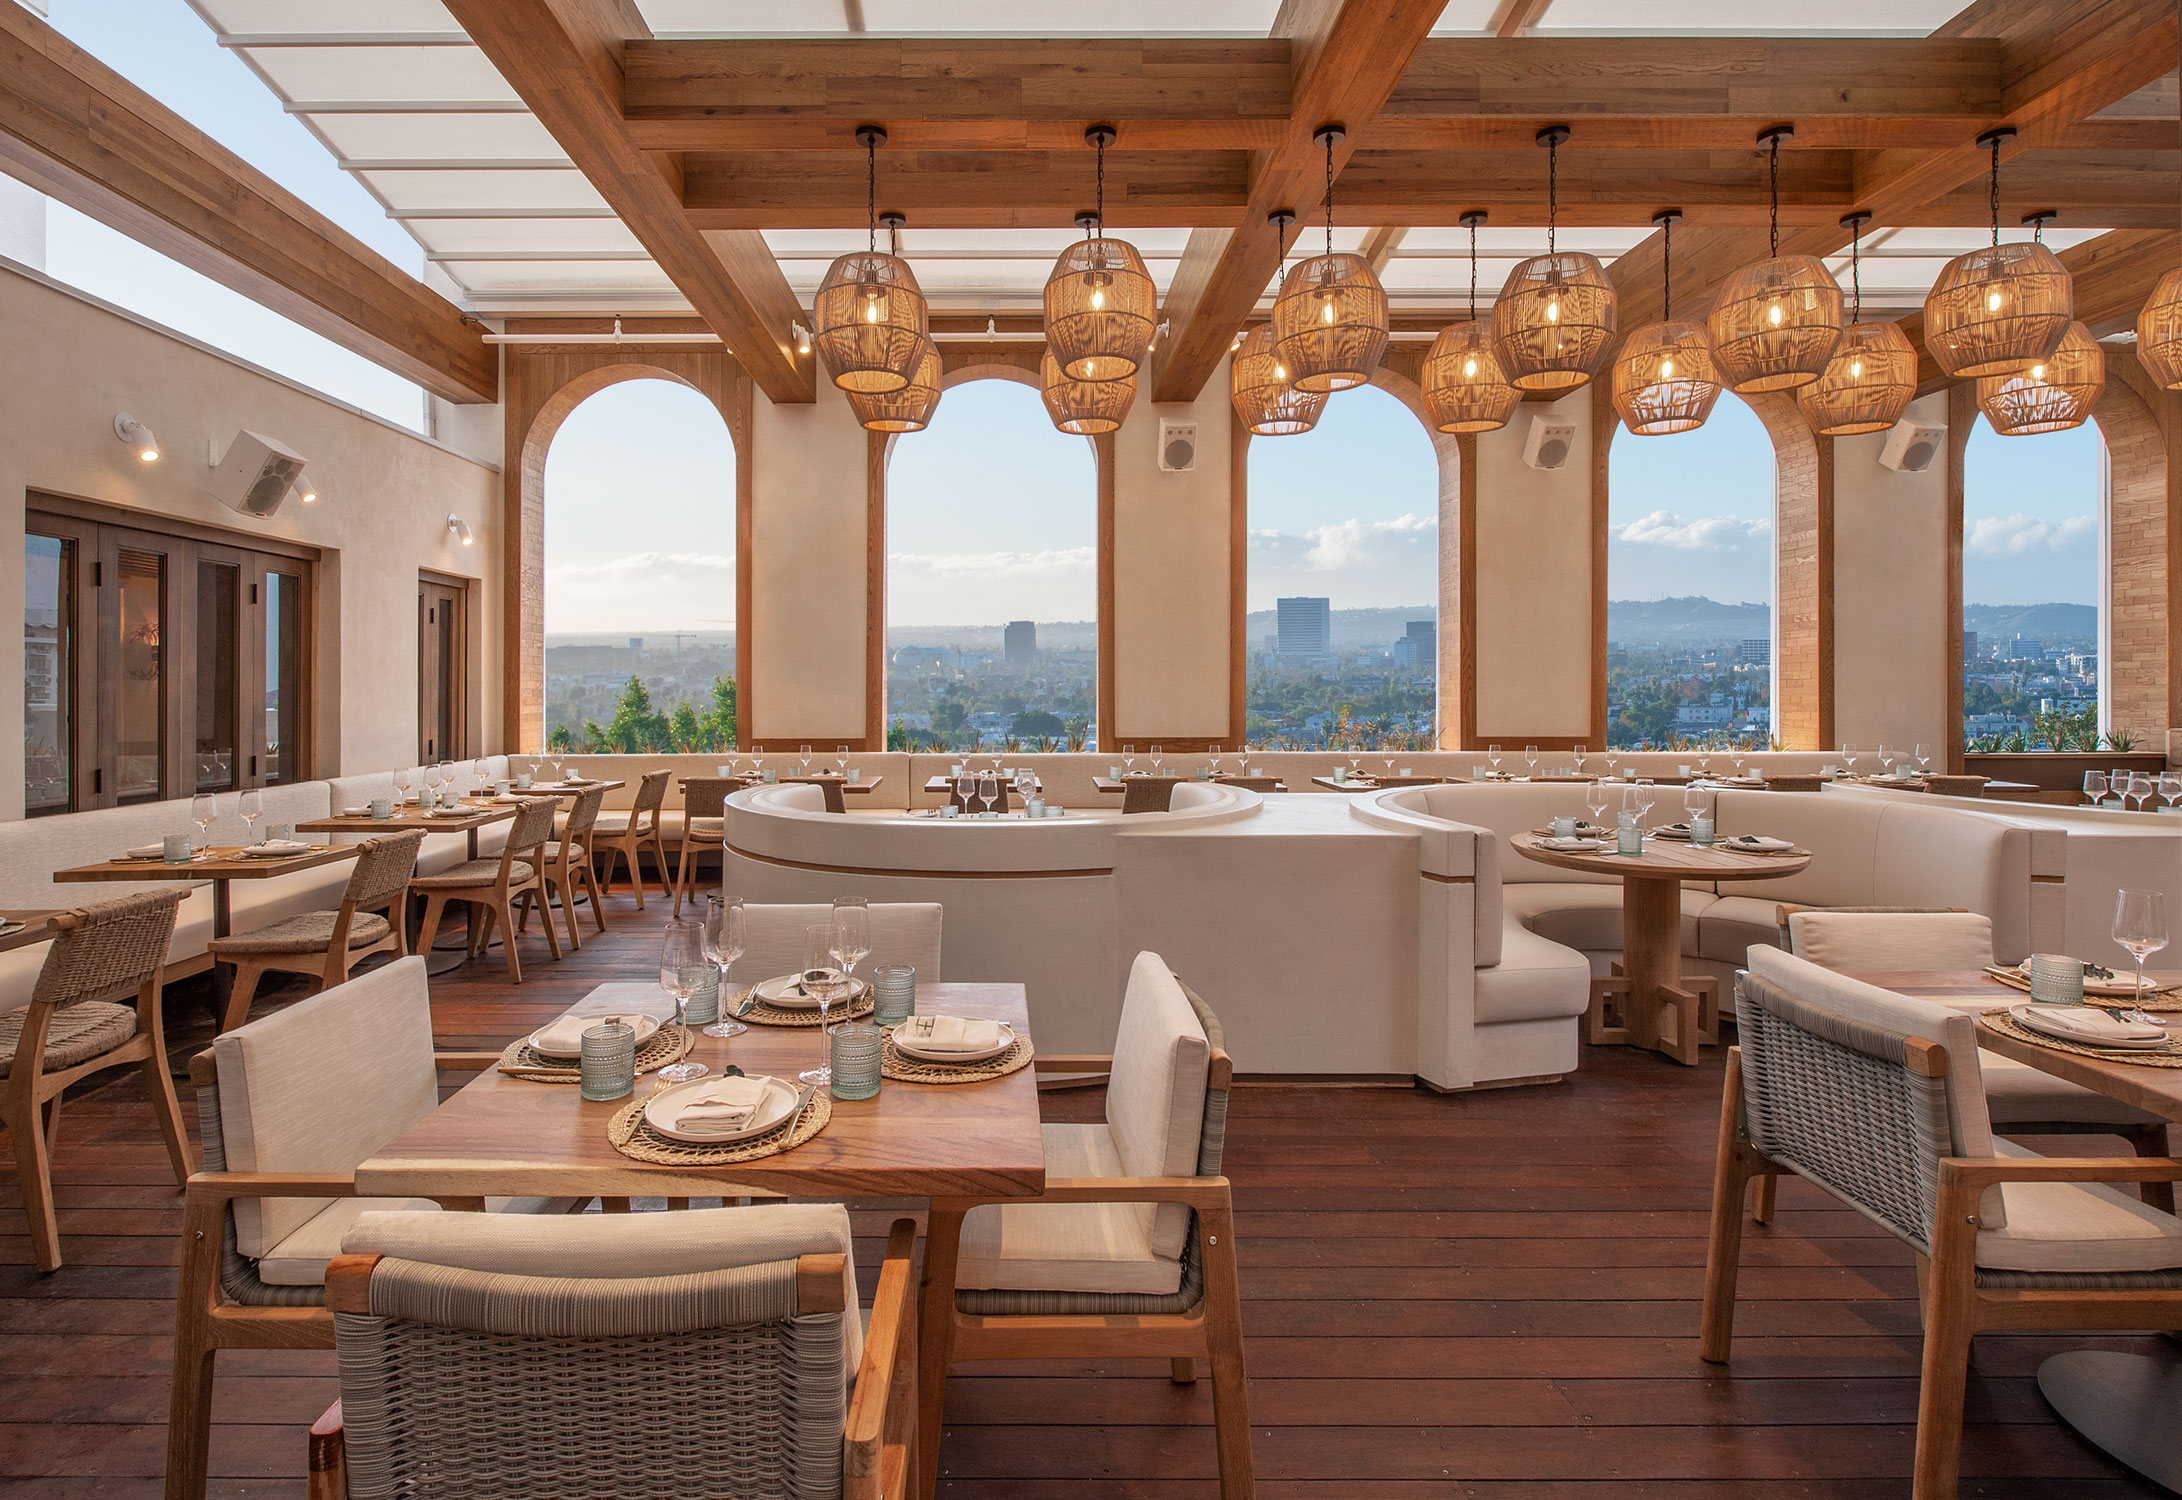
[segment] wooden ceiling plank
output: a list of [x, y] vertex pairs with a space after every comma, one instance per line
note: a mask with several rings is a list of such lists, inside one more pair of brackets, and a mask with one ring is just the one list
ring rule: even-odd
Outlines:
[[497, 359], [478, 326], [449, 302], [70, 42], [24, 7], [0, 6], [0, 163], [10, 175], [453, 402], [498, 400]]
[[731, 227], [709, 236], [693, 221], [683, 205], [684, 175], [680, 156], [645, 150], [631, 138], [623, 118], [623, 39], [647, 35], [631, 0], [447, 0], [448, 9], [691, 304], [721, 338], [767, 396], [776, 403], [808, 403], [815, 399], [815, 361], [797, 354], [789, 326], [806, 315], [756, 230]]

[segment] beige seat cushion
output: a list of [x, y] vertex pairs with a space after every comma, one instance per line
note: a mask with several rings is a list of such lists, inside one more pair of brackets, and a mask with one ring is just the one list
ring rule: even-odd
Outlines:
[[[1620, 952], [1624, 947], [1622, 934], [1623, 894], [1620, 885], [1548, 882], [1513, 882], [1502, 886], [1502, 908], [1525, 928], [1550, 941], [1583, 952]], [[1718, 899], [1711, 890], [1685, 886], [1680, 891], [1682, 952], [1693, 955], [1698, 952], [1699, 919]]]
[[[543, 857], [548, 861], [556, 861], [562, 857], [563, 842], [560, 838], [547, 842], [543, 847]], [[577, 841], [570, 850], [570, 857], [579, 860], [586, 858], [586, 844]]]
[[[2012, 1183], [2001, 1186], [2006, 1217], [2004, 1226], [1978, 1231], [1974, 1261], [1981, 1269], [2091, 1273], [2141, 1272], [2182, 1267], [2182, 1220], [2105, 1185], [2084, 1183]], [[2040, 1154], [2007, 1142], [1995, 1142], [1996, 1156], [2033, 1159]]]
[[1588, 1006], [1592, 974], [1590, 964], [1581, 952], [1550, 940], [1511, 920], [1503, 925], [1500, 963], [1475, 970], [1475, 1021], [1480, 1024], [1564, 1018], [1582, 1015]]
[[2067, 1081], [2042, 1070], [1986, 1050], [1979, 1055], [1989, 1117], [1995, 1131], [2004, 1131], [2011, 1126], [2036, 1123], [2108, 1124], [2119, 1127], [2161, 1124], [2161, 1118], [2126, 1104], [2110, 1096]]
[[1698, 923], [1695, 953], [1697, 957], [1740, 966], [1744, 964], [1752, 947], [1781, 948], [1778, 899], [1733, 895], [1721, 896], [1703, 911]]
[[[323, 1285], [327, 1262], [342, 1251], [344, 1238], [366, 1212], [439, 1213], [441, 1207], [430, 1199], [374, 1199], [346, 1198], [327, 1201], [327, 1206], [280, 1242], [258, 1262], [259, 1279], [273, 1285]], [[485, 1199], [487, 1213], [564, 1214], [588, 1203], [588, 1199], [527, 1197]]]
[[[975, 1207], [964, 1217], [956, 1286], [973, 1289], [1173, 1294], [1181, 1285], [1179, 1246], [1175, 1257], [1157, 1255], [1150, 1241], [1146, 1219], [1133, 1205], [1008, 1203]], [[1129, 1176], [1107, 1125], [1045, 1124], [1042, 1129], [1049, 1178]]]
[[716, 841], [724, 836], [724, 817], [697, 817], [685, 819], [685, 834], [692, 839], [702, 839], [709, 838]]
[[[1135, 959], [1123, 1001], [1106, 1100], [1107, 1124], [1125, 1175], [1144, 1177], [1192, 1177], [1197, 1171], [1209, 1067], [1209, 1042], [1180, 984], [1158, 953], [1145, 951]], [[1153, 1254], [1178, 1258], [1187, 1237], [1190, 1211], [1185, 1204], [1132, 1204], [1129, 1209], [1144, 1221]]]
[[[414, 878], [411, 883], [412, 890], [437, 890], [493, 886], [499, 878], [500, 861], [496, 859], [478, 859], [464, 862], [432, 875]], [[535, 872], [528, 861], [517, 860], [510, 868], [511, 885], [529, 881]]]
[[[598, 834], [618, 836], [628, 831], [636, 814], [627, 810], [615, 811], [600, 811], [593, 827]], [[650, 818], [645, 818], [642, 830], [648, 837]], [[557, 826], [557, 832], [562, 830]]]
[[[323, 953], [330, 947], [338, 913], [333, 911], [317, 911], [294, 915], [272, 925], [214, 942], [211, 951], [220, 956], [260, 956]], [[368, 947], [391, 936], [391, 927], [384, 917], [375, 913], [354, 913], [348, 935], [349, 948]]]
[[1790, 949], [1798, 956], [1840, 973], [1980, 969], [1994, 962], [1991, 918], [1974, 912], [1929, 912], [1903, 913], [1799, 911], [1789, 914]]
[[[117, 1049], [137, 1033], [137, 1013], [132, 1006], [96, 1001], [85, 1001], [54, 1011], [49, 1022], [42, 1072], [67, 1069]], [[0, 1078], [11, 1070], [29, 1010], [26, 1006], [0, 1015]]]

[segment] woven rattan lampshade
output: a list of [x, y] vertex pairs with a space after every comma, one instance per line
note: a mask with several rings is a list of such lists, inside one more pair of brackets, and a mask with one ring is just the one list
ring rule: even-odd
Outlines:
[[1154, 335], [1156, 298], [1154, 283], [1137, 249], [1124, 241], [1097, 236], [1071, 245], [1059, 255], [1044, 287], [1044, 322], [1049, 347], [1068, 379], [1098, 382], [1123, 379], [1134, 375]]
[[2088, 419], [2105, 385], [2103, 352], [2084, 323], [2071, 321], [2052, 354], [2022, 371], [1978, 380], [1978, 405], [1997, 434], [2026, 435], [2072, 429]]
[[1075, 381], [1067, 378], [1049, 345], [1041, 360], [1041, 386], [1044, 402], [1057, 430], [1077, 435], [1096, 435], [1114, 432], [1121, 426], [1137, 392], [1134, 375], [1119, 380]]
[[2069, 272], [2041, 243], [2025, 242], [1986, 246], [1957, 257], [1945, 267], [1925, 300], [1925, 344], [1946, 374], [1959, 378], [2009, 375], [2053, 353], [2073, 318], [2073, 292]]
[[1492, 322], [1494, 349], [1508, 381], [1522, 391], [1566, 391], [1582, 385], [1603, 365], [1617, 328], [1615, 291], [1596, 257], [1580, 252], [1558, 252], [1521, 261], [1509, 275], [1493, 307]]
[[2165, 274], [2140, 313], [2136, 323], [2137, 357], [2144, 369], [2166, 389], [2182, 390], [2182, 268]]
[[838, 387], [853, 393], [882, 394], [899, 390], [909, 383], [928, 331], [928, 306], [913, 272], [905, 260], [887, 253], [869, 250], [842, 255], [831, 264], [815, 296], [813, 326], [814, 344]]
[[1625, 342], [1614, 366], [1614, 405], [1625, 427], [1633, 434], [1647, 436], [1685, 432], [1701, 426], [1709, 416], [1721, 390], [1706, 329], [1691, 322], [1671, 319], [1636, 330]]
[[1900, 327], [1891, 322], [1858, 322], [1847, 327], [1821, 379], [1797, 389], [1797, 405], [1818, 436], [1846, 436], [1890, 429], [1898, 422], [1917, 389], [1917, 353]]
[[909, 433], [923, 430], [929, 424], [941, 397], [942, 361], [935, 345], [926, 337], [909, 383], [897, 391], [879, 394], [849, 393], [848, 399], [863, 427], [874, 432]]
[[1822, 375], [1839, 341], [1844, 320], [1841, 288], [1819, 259], [1809, 256], [1785, 256], [1737, 269], [1722, 285], [1708, 323], [1719, 376], [1728, 389], [1745, 394], [1784, 390], [1812, 383]]
[[1288, 380], [1273, 341], [1270, 325], [1260, 325], [1248, 331], [1231, 357], [1231, 400], [1238, 417], [1252, 434], [1260, 436], [1293, 435], [1312, 430], [1323, 411], [1328, 395], [1298, 391]]
[[1365, 384], [1383, 359], [1389, 338], [1388, 305], [1384, 290], [1366, 261], [1353, 254], [1325, 254], [1300, 261], [1286, 276], [1271, 312], [1272, 337], [1296, 389], [1307, 394], [1324, 394]]
[[1458, 434], [1490, 431], [1505, 426], [1520, 402], [1523, 394], [1508, 382], [1493, 351], [1489, 323], [1473, 320], [1449, 326], [1437, 336], [1423, 364], [1422, 396], [1433, 428], [1442, 433]]

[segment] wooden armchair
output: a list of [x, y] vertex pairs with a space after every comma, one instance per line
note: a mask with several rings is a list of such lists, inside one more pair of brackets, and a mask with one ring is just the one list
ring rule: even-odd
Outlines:
[[[892, 1223], [868, 1333], [860, 1329], [845, 1210], [837, 1205], [767, 1205], [662, 1215], [587, 1216], [544, 1226], [506, 1226], [472, 1216], [375, 1214], [361, 1220], [326, 1276], [340, 1362], [342, 1399], [311, 1431], [309, 1461], [311, 1500], [428, 1489], [476, 1495], [603, 1495], [632, 1493], [632, 1475], [656, 1474], [643, 1493], [840, 1495], [846, 1500], [905, 1500], [917, 1475], [914, 1222]], [[619, 1392], [640, 1400], [669, 1383], [678, 1394], [665, 1448], [652, 1424], [613, 1420]], [[673, 1475], [674, 1453], [703, 1454], [704, 1474]], [[484, 1434], [524, 1433], [521, 1449], [481, 1439]], [[427, 1387], [431, 1402], [405, 1400], [402, 1393]]]
[[1254, 1493], [1231, 1188], [1221, 1169], [1231, 1072], [1217, 1016], [1148, 952], [1133, 967], [1113, 1057], [1041, 1056], [1040, 1071], [1079, 1075], [1108, 1071], [1107, 1123], [1043, 1127], [1050, 1174], [1042, 1200], [1000, 1203], [973, 1198], [934, 1197], [929, 1208], [920, 1335], [921, 1495], [933, 1493], [947, 1374], [960, 1361], [1166, 1357], [1176, 1382], [1193, 1381], [1197, 1357], [1209, 1359], [1213, 1381], [1217, 1451], [1223, 1500], [1245, 1500]]
[[522, 982], [514, 907], [519, 903], [535, 904], [545, 910], [543, 929], [553, 959], [563, 956], [551, 915], [544, 875], [545, 849], [551, 835], [557, 799], [547, 796], [527, 799], [517, 811], [504, 847], [497, 859], [475, 859], [411, 881], [410, 890], [427, 898], [417, 951], [430, 952], [444, 908], [451, 901], [467, 902], [482, 912], [484, 919], [470, 922], [470, 956], [481, 954], [496, 924], [502, 935], [504, 959], [512, 982]]
[[[593, 831], [605, 794], [604, 786], [595, 786], [578, 794], [564, 818], [556, 820], [555, 836], [540, 849], [539, 870], [546, 888], [547, 904], [542, 916], [547, 926], [551, 926], [553, 901], [558, 900], [571, 949], [581, 949], [581, 940], [574, 910], [579, 893], [589, 901], [597, 931], [604, 933], [607, 926], [591, 859]], [[528, 907], [518, 921], [518, 931], [527, 929]]]
[[[433, 1049], [424, 960], [412, 955], [227, 1033], [191, 1060], [205, 1167], [186, 1181], [168, 1444], [166, 1500], [199, 1500], [204, 1495], [215, 1357], [223, 1349], [332, 1348], [334, 1327], [324, 1305], [324, 1273], [347, 1227], [368, 1207], [430, 1207], [420, 1200], [366, 1200], [355, 1197], [354, 1167], [437, 1105], [440, 1069], [477, 1071], [497, 1064], [499, 1053], [437, 1053]], [[442, 1199], [446, 1208], [490, 1208], [521, 1213], [561, 1212], [583, 1205], [575, 1199]]]
[[66, 912], [53, 923], [55, 934], [27, 1005], [0, 1016], [0, 1117], [11, 1138], [35, 1262], [42, 1273], [62, 1266], [51, 1179], [51, 1153], [57, 1142], [64, 1090], [75, 1080], [116, 1067], [134, 1065], [142, 1072], [178, 1184], [187, 1178], [192, 1167], [169, 1071], [162, 1026], [163, 969], [182, 892], [166, 888]]
[[664, 895], [673, 894], [662, 823], [663, 802], [672, 778], [671, 770], [662, 769], [643, 773], [632, 807], [624, 812], [601, 812], [594, 826], [594, 851], [605, 854], [605, 864], [600, 879], [605, 888], [611, 888], [617, 857], [626, 861], [639, 911], [645, 906], [645, 887], [639, 856], [646, 847], [651, 850]]
[[220, 1030], [231, 1030], [244, 1023], [262, 976], [271, 970], [316, 975], [320, 990], [343, 983], [355, 963], [371, 953], [387, 951], [406, 956], [406, 897], [425, 832], [416, 830], [366, 839], [355, 862], [338, 910], [304, 912], [244, 934], [213, 940], [209, 948], [215, 962], [231, 963], [236, 972]]
[[1796, 1172], [1893, 1233], [1917, 1252], [1924, 1334], [1913, 1500], [1953, 1500], [1957, 1487], [1968, 1357], [1973, 1335], [1986, 1329], [2182, 1329], [2182, 1221], [2104, 1185], [2182, 1180], [2182, 1161], [2161, 1159], [2048, 1158], [1994, 1140], [1987, 1119], [1972, 1017], [1845, 978], [1773, 950], [1756, 948], [1735, 996], [1740, 1045], [1730, 1053], [1723, 1099], [1699, 1353], [1720, 1364], [1730, 1357], [1745, 1185], [1758, 1175]]

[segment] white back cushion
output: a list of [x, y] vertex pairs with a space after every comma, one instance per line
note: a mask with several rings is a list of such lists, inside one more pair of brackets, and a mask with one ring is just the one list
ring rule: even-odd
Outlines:
[[1993, 930], [1990, 918], [1975, 912], [1875, 913], [1811, 911], [1790, 913], [1789, 924], [1792, 953], [1822, 967], [1846, 974], [1981, 968], [1993, 963]]
[[[734, 970], [738, 985], [797, 971], [804, 965], [806, 929], [832, 921], [831, 904], [802, 904], [745, 904], [747, 945]], [[873, 953], [859, 965], [860, 976], [868, 978], [878, 965], [898, 963], [915, 966], [920, 983], [934, 983], [940, 979], [943, 906], [938, 903], [872, 903], [868, 911]], [[800, 786], [792, 789], [819, 793], [816, 786]]]
[[824, 813], [826, 809], [824, 791], [817, 785], [805, 783], [777, 785], [767, 791], [767, 800], [774, 807], [813, 813]]
[[[437, 1105], [437, 1083], [424, 959], [411, 955], [218, 1037], [214, 1044], [225, 1151], [231, 1171], [346, 1173]], [[326, 1206], [323, 1199], [258, 1200], [236, 1199], [234, 1209], [241, 1254], [260, 1257]]]
[[[1197, 1174], [1209, 1065], [1209, 1042], [1179, 982], [1159, 955], [1148, 951], [1138, 954], [1128, 982], [1114, 1050], [1106, 1107], [1109, 1131], [1126, 1175], [1143, 1177], [1191, 1177]], [[1137, 1205], [1146, 1221], [1155, 1255], [1177, 1258], [1187, 1237], [1189, 1210], [1182, 1204]]]

